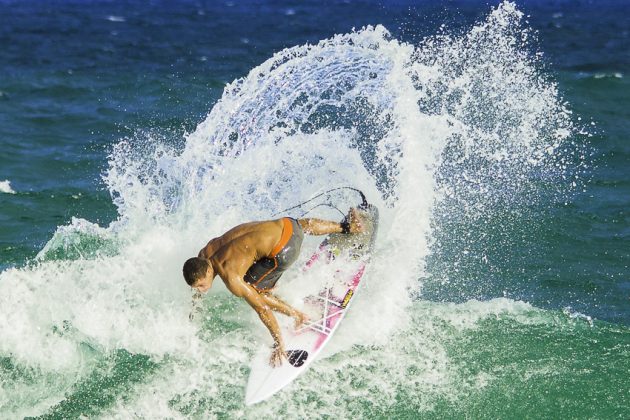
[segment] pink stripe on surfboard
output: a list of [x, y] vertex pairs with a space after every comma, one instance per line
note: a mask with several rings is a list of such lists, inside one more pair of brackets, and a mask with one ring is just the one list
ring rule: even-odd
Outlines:
[[[337, 323], [340, 319], [343, 313], [343, 309], [337, 307], [333, 307], [330, 311], [336, 314], [331, 316], [325, 320], [326, 326], [328, 328], [333, 329]], [[354, 274], [351, 283], [346, 292], [346, 293], [351, 290], [355, 291], [360, 281], [365, 270], [365, 265], [362, 265], [360, 269]], [[319, 349], [330, 335], [319, 333], [318, 338], [315, 344], [314, 349]], [[351, 299], [354, 297], [353, 295]]]

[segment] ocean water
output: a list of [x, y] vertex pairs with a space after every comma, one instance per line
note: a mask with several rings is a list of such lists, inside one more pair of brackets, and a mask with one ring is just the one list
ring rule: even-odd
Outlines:
[[[623, 1], [432, 2], [310, 1], [0, 1], [0, 418], [235, 418], [627, 418], [630, 411], [630, 81], [630, 4]], [[328, 189], [349, 185], [361, 189], [381, 211], [381, 227], [365, 285], [324, 356], [290, 386], [263, 403], [246, 408], [244, 398], [250, 358], [271, 340], [252, 310], [217, 284], [203, 302], [201, 314], [190, 323], [191, 295], [181, 276], [181, 264], [211, 238], [244, 221], [264, 219]], [[284, 276], [277, 293], [295, 305], [314, 284], [295, 267]], [[329, 199], [342, 208], [357, 202], [350, 192], [338, 192]], [[308, 238], [298, 267], [317, 246], [318, 239]], [[311, 215], [338, 219], [336, 211], [320, 206]]]

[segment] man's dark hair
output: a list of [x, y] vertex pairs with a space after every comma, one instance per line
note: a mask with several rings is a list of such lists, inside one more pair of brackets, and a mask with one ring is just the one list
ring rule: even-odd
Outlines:
[[202, 258], [196, 257], [192, 257], [185, 262], [183, 266], [183, 275], [188, 285], [193, 286], [198, 279], [206, 274], [209, 264], [207, 260]]

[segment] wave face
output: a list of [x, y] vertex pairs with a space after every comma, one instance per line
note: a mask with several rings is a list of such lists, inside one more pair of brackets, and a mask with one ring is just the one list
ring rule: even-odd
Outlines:
[[[589, 331], [580, 318], [535, 309], [528, 304], [504, 298], [456, 305], [422, 301], [424, 280], [436, 274], [427, 265], [432, 252], [441, 252], [438, 231], [453, 232], [458, 221], [474, 221], [496, 208], [531, 203], [546, 195], [561, 197], [579, 184], [580, 150], [571, 140], [578, 133], [569, 110], [529, 45], [531, 34], [513, 3], [505, 2], [465, 35], [434, 35], [416, 46], [397, 41], [381, 25], [282, 51], [226, 87], [222, 97], [182, 146], [149, 132], [120, 141], [112, 150], [105, 178], [120, 218], [105, 228], [80, 218], [59, 228], [31, 266], [0, 272], [0, 367], [4, 373], [0, 406], [11, 418], [35, 415], [127, 417], [289, 416], [332, 415], [341, 417], [422, 413], [438, 416], [470, 412], [489, 397], [483, 390], [506, 393], [517, 374], [509, 368], [519, 361], [498, 358], [507, 349], [494, 345], [495, 368], [472, 365], [462, 342], [478, 345], [474, 338], [487, 333], [489, 343], [548, 328], [573, 344]], [[203, 302], [203, 316], [189, 323], [190, 294], [181, 277], [181, 263], [200, 249], [208, 239], [245, 220], [262, 219], [329, 189], [347, 185], [361, 189], [381, 210], [382, 221], [367, 284], [323, 359], [286, 391], [257, 406], [245, 408], [242, 403], [251, 355], [270, 340], [251, 310], [218, 287]], [[568, 350], [544, 365], [521, 366], [545, 388], [573, 368]], [[308, 287], [296, 268], [286, 274], [278, 293], [295, 304]], [[351, 193], [340, 191], [330, 198], [344, 210], [358, 200]], [[319, 217], [340, 218], [335, 211], [321, 206], [312, 212]], [[319, 241], [311, 238], [296, 266], [300, 266]], [[506, 414], [498, 402], [490, 412]]]

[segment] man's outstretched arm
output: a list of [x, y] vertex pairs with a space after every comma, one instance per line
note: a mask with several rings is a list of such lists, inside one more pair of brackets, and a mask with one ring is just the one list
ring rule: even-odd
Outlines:
[[246, 300], [249, 305], [256, 311], [264, 325], [267, 327], [274, 341], [273, 351], [270, 360], [270, 364], [275, 367], [282, 365], [282, 359], [286, 357], [283, 341], [278, 323], [268, 302], [250, 285], [245, 282], [240, 278], [235, 277], [225, 282], [228, 289], [236, 296], [241, 297]]

